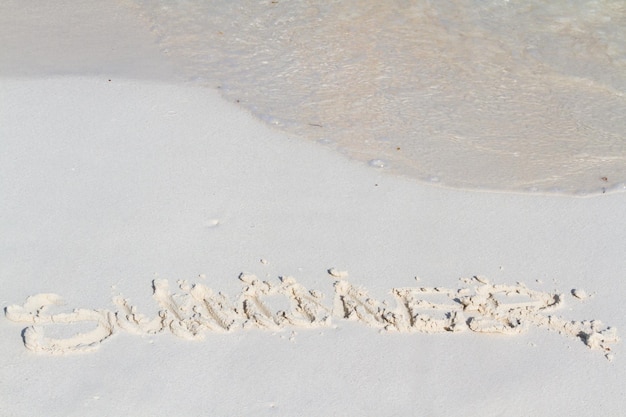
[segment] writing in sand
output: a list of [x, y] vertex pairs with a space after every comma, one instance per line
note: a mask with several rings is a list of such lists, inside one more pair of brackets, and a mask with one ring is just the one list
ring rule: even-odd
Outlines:
[[[391, 294], [396, 303], [381, 302], [369, 296], [365, 289], [355, 286], [346, 279], [348, 274], [331, 269], [329, 273], [335, 278], [332, 303], [326, 303], [321, 291], [308, 289], [292, 277], [281, 277], [275, 282], [262, 281], [253, 275], [243, 274], [239, 276], [242, 286], [241, 292], [233, 299], [202, 284], [178, 280], [178, 289], [173, 291], [166, 279], [153, 280], [153, 298], [160, 308], [154, 318], [142, 314], [122, 296], [112, 298], [118, 311], [78, 308], [70, 312], [50, 313], [49, 308], [63, 304], [60, 296], [53, 294], [39, 294], [28, 297], [23, 305], [12, 305], [5, 308], [6, 317], [11, 321], [32, 324], [22, 332], [24, 345], [32, 351], [50, 354], [61, 354], [94, 350], [113, 335], [122, 331], [143, 335], [169, 332], [177, 336], [189, 339], [201, 339], [209, 332], [228, 332], [252, 328], [276, 331], [291, 328], [314, 328], [336, 326], [335, 321], [352, 320], [382, 331], [436, 333], [470, 331], [478, 333], [519, 334], [532, 326], [550, 330], [564, 336], [580, 340], [590, 348], [602, 352], [608, 359], [612, 359], [611, 345], [619, 340], [615, 328], [604, 326], [597, 320], [571, 321], [551, 314], [563, 304], [564, 295], [533, 290], [520, 283], [513, 285], [496, 285], [481, 277], [460, 280], [460, 288], [422, 287], [393, 288]], [[74, 333], [67, 337], [52, 337], [45, 325], [74, 325], [95, 323], [95, 328], [84, 333]], [[271, 309], [270, 304], [280, 297], [285, 310]], [[573, 290], [572, 294], [580, 299], [584, 293]]]

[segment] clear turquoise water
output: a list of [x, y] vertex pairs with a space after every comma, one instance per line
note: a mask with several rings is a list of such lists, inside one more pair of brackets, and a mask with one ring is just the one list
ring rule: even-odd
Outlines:
[[447, 2], [401, 1], [158, 1], [137, 0], [134, 6], [157, 34], [162, 52], [173, 59], [185, 80], [220, 89], [226, 99], [237, 102], [274, 127], [326, 145], [373, 167], [420, 180], [458, 188], [522, 192], [542, 192], [586, 195], [625, 190], [626, 179], [626, 3], [619, 1], [457, 1]]

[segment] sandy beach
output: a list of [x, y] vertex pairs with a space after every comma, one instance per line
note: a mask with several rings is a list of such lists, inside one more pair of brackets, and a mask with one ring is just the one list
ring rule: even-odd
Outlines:
[[[38, 61], [47, 52], [7, 54], [0, 82], [0, 303], [5, 311], [0, 321], [0, 414], [13, 416], [196, 415], [252, 416], [395, 415], [539, 416], [616, 415], [626, 406], [626, 373], [622, 337], [626, 292], [623, 217], [626, 193], [615, 193], [586, 198], [535, 194], [482, 192], [444, 188], [389, 174], [385, 169], [345, 157], [327, 144], [311, 142], [272, 128], [212, 89], [176, 80], [146, 39], [130, 50], [141, 51], [152, 76], [133, 66], [130, 51], [100, 55], [97, 48], [70, 70], [59, 66], [68, 59]], [[27, 36], [11, 38], [5, 33], [2, 38], [28, 49]], [[17, 16], [23, 7], [9, 2], [5, 7]], [[91, 34], [103, 40], [109, 29]], [[113, 19], [126, 31], [132, 25]]]

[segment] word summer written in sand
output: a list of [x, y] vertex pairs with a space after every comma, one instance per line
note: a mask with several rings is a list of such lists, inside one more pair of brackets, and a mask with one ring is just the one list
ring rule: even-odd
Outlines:
[[[323, 292], [308, 289], [292, 277], [281, 277], [275, 282], [263, 281], [252, 275], [242, 273], [239, 278], [242, 284], [242, 291], [233, 299], [200, 283], [190, 283], [185, 280], [178, 281], [178, 289], [173, 293], [167, 279], [152, 280], [153, 298], [160, 309], [154, 317], [147, 317], [121, 295], [112, 299], [118, 311], [78, 308], [70, 312], [50, 313], [48, 309], [63, 305], [61, 297], [55, 294], [39, 294], [28, 297], [23, 305], [12, 305], [5, 308], [6, 317], [13, 322], [32, 324], [21, 333], [26, 348], [38, 353], [57, 354], [92, 351], [115, 334], [124, 331], [140, 335], [150, 335], [168, 332], [176, 336], [188, 339], [201, 339], [211, 332], [231, 332], [244, 329], [263, 329], [271, 331], [333, 327], [343, 320], [351, 320], [384, 332], [421, 333], [452, 333], [466, 331], [481, 333], [520, 334], [532, 326], [553, 331], [563, 336], [580, 340], [591, 349], [601, 351], [610, 361], [613, 357], [611, 345], [619, 341], [616, 329], [602, 324], [599, 320], [572, 321], [557, 316], [552, 313], [564, 304], [564, 295], [533, 290], [521, 283], [514, 285], [496, 285], [481, 277], [461, 279], [459, 288], [423, 287], [393, 288], [390, 292], [395, 302], [379, 301], [370, 297], [365, 289], [355, 286], [347, 280], [347, 273], [329, 269], [329, 273], [335, 279], [332, 302], [327, 304]], [[48, 325], [76, 325], [94, 323], [96, 328], [85, 333], [76, 333], [68, 337], [52, 337], [45, 331]], [[280, 296], [289, 308], [283, 310], [271, 310], [270, 303]], [[572, 290], [572, 296], [582, 299], [583, 291]]]

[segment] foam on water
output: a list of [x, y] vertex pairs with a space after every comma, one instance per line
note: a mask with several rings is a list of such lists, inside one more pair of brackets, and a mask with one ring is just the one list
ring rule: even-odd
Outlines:
[[386, 171], [454, 187], [492, 190], [578, 194], [594, 194], [625, 189], [626, 172], [626, 4], [622, 1], [486, 1], [470, 0], [450, 2], [333, 0], [324, 2], [302, 1], [157, 1], [135, 0], [135, 7], [157, 33], [162, 50], [178, 63], [184, 78], [222, 89], [224, 97], [242, 104], [266, 122], [288, 132], [327, 144], [362, 162], [384, 161]]

